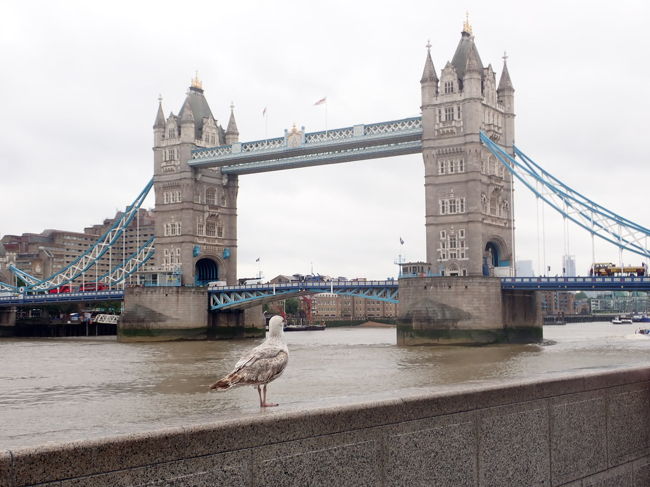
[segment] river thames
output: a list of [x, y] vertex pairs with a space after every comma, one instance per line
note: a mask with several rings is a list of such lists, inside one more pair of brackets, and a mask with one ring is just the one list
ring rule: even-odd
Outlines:
[[256, 391], [249, 386], [222, 392], [208, 391], [209, 384], [229, 372], [240, 356], [261, 341], [249, 340], [124, 344], [116, 342], [115, 337], [83, 338], [0, 339], [0, 448], [13, 448], [55, 442], [93, 438], [263, 414], [390, 397], [404, 392], [480, 383], [486, 381], [519, 379], [650, 364], [650, 338], [633, 334], [639, 325], [615, 325], [599, 322], [544, 327], [545, 343], [540, 345], [506, 345], [475, 347], [397, 347], [395, 329], [390, 327], [331, 328], [324, 331], [286, 333], [290, 354], [289, 365], [283, 376], [269, 386], [269, 401], [281, 403], [278, 408], [260, 410]]

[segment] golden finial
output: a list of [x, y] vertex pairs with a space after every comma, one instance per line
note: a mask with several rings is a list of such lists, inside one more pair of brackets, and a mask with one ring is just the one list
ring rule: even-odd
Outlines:
[[231, 101], [230, 107], [231, 111], [233, 111], [235, 106], [233, 101]]
[[508, 52], [504, 51], [504, 54], [502, 58], [504, 62], [504, 65], [507, 61], [507, 57], [508, 59], [507, 53]]
[[160, 94], [159, 93], [158, 100], [161, 105], [163, 98], [161, 94]]
[[472, 28], [469, 22], [469, 14], [466, 10], [466, 17], [465, 21], [463, 25], [463, 32], [465, 32], [469, 34], [472, 34]]
[[427, 46], [425, 46], [430, 53], [430, 50], [432, 46], [429, 38], [426, 45]]
[[191, 87], [194, 88], [202, 89], [202, 82], [199, 80], [198, 75], [198, 71], [195, 71], [195, 76], [191, 81]]

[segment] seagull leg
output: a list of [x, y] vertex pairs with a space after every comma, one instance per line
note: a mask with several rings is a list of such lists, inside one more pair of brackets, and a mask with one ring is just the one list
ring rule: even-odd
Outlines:
[[267, 403], [266, 400], [266, 389], [267, 385], [265, 384], [264, 383], [262, 390], [262, 395], [263, 399], [261, 405], [261, 407], [274, 407], [279, 405], [276, 403]]
[[264, 407], [264, 402], [262, 397], [262, 393], [259, 385], [256, 385], [260, 402], [260, 407]]

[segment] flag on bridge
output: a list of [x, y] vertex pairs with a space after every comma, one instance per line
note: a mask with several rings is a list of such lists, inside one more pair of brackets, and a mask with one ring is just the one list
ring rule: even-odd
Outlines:
[[323, 97], [323, 98], [314, 103], [314, 106], [320, 105], [326, 103], [327, 99], [327, 97]]
[[400, 237], [399, 241], [400, 239], [400, 244], [403, 245], [404, 243], [404, 241], [400, 235]]
[[260, 261], [260, 257], [258, 257], [255, 262], [259, 262]]
[[263, 111], [262, 112], [263, 117], [265, 116], [267, 111], [267, 107], [264, 107]]

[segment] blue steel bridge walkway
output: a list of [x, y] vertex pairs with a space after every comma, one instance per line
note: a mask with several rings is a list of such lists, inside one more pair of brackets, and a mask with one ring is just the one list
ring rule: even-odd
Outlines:
[[249, 285], [216, 287], [209, 290], [209, 306], [210, 310], [242, 309], [270, 302], [306, 294], [325, 293], [365, 298], [393, 303], [397, 303], [398, 284], [396, 280], [380, 281], [319, 281], [297, 282], [278, 284], [255, 284]]
[[121, 288], [117, 290], [110, 290], [47, 294], [15, 294], [4, 296], [0, 296], [0, 307], [42, 305], [72, 302], [106, 301], [113, 300], [120, 301], [124, 299], [124, 292]]
[[501, 278], [501, 283], [502, 289], [554, 291], [650, 291], [650, 277], [624, 277], [620, 276], [604, 277], [581, 277], [509, 277]]

